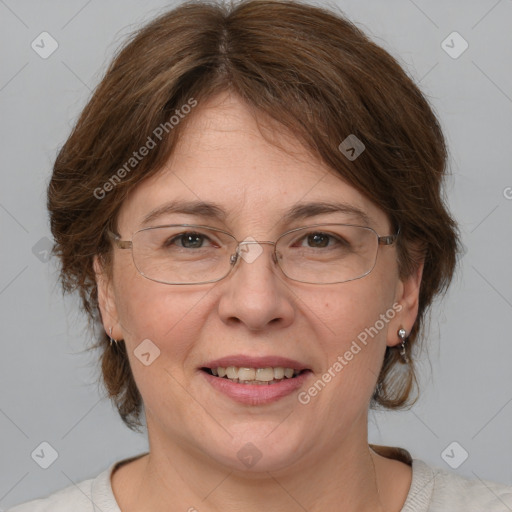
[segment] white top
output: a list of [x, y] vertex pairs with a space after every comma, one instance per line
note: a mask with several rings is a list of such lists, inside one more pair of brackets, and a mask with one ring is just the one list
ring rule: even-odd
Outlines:
[[[486, 481], [469, 479], [450, 471], [431, 467], [419, 459], [412, 459], [407, 451], [400, 448], [382, 447], [388, 455], [394, 450], [399, 451], [397, 458], [412, 465], [412, 482], [405, 502], [401, 512], [505, 512], [512, 511], [512, 486]], [[110, 477], [116, 466], [135, 459], [143, 454], [114, 463], [95, 478], [86, 480], [57, 492], [45, 498], [33, 500], [11, 508], [6, 512], [122, 512], [114, 497]], [[370, 445], [376, 451], [380, 451], [378, 446]]]

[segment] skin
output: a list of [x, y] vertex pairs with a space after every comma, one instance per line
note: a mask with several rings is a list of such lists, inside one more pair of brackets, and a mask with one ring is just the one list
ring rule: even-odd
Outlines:
[[[132, 370], [145, 405], [150, 454], [119, 467], [112, 477], [113, 492], [123, 512], [152, 510], [247, 511], [276, 510], [298, 511], [337, 510], [352, 511], [400, 511], [410, 486], [412, 469], [406, 464], [377, 455], [368, 447], [368, 407], [386, 347], [399, 344], [397, 332], [401, 326], [409, 333], [417, 315], [422, 266], [406, 280], [399, 279], [395, 246], [380, 246], [374, 271], [360, 280], [332, 285], [303, 284], [286, 279], [271, 260], [271, 246], [262, 244], [263, 254], [250, 264], [242, 260], [226, 279], [208, 285], [170, 286], [150, 281], [137, 272], [129, 250], [114, 250], [112, 279], [107, 279], [98, 259], [94, 260], [104, 329], [126, 344]], [[184, 223], [208, 224], [231, 232], [237, 239], [276, 240], [281, 233], [297, 226], [326, 222], [348, 222], [356, 220], [345, 215], [325, 214], [282, 226], [282, 212], [300, 202], [323, 200], [343, 201], [362, 208], [372, 219], [371, 227], [380, 235], [392, 234], [388, 217], [373, 203], [338, 177], [277, 126], [259, 126], [242, 102], [232, 95], [225, 93], [198, 105], [185, 128], [180, 144], [159, 174], [140, 184], [122, 204], [117, 227], [123, 240], [130, 240], [148, 211], [174, 198], [213, 201], [226, 211], [225, 221], [180, 214], [167, 215], [151, 224]], [[212, 389], [197, 368], [206, 360], [233, 354], [278, 355], [306, 362], [313, 372], [303, 389], [310, 387], [349, 347], [359, 334], [395, 304], [402, 308], [308, 405], [298, 403], [296, 392], [271, 404], [256, 406], [240, 404]], [[159, 346], [160, 356], [146, 367], [132, 353], [145, 338]], [[247, 469], [237, 457], [238, 450], [250, 441], [263, 454], [257, 464]], [[280, 149], [262, 137], [262, 129], [281, 145]]]

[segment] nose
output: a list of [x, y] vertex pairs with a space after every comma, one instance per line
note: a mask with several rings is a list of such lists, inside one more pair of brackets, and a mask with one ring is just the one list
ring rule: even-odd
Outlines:
[[292, 292], [284, 281], [284, 276], [280, 271], [275, 259], [274, 242], [260, 242], [247, 239], [240, 243], [233, 259], [235, 267], [222, 283], [222, 292], [219, 303], [219, 315], [224, 323], [245, 325], [250, 331], [258, 331], [273, 328], [284, 328], [293, 322], [295, 311]]

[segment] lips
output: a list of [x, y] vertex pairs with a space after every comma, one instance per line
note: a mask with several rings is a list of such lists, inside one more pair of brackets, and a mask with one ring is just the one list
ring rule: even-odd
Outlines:
[[207, 382], [216, 390], [238, 402], [253, 405], [260, 405], [278, 400], [288, 395], [302, 386], [306, 378], [311, 374], [311, 370], [304, 364], [298, 361], [277, 356], [253, 357], [242, 355], [234, 355], [206, 362], [200, 369]]
[[210, 369], [220, 367], [226, 368], [230, 366], [236, 367], [253, 368], [279, 367], [290, 368], [300, 371], [309, 369], [307, 365], [295, 360], [278, 356], [253, 357], [245, 355], [232, 355], [205, 362], [201, 367]]

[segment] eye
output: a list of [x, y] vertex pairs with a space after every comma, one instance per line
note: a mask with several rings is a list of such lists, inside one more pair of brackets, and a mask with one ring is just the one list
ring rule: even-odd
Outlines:
[[331, 236], [324, 233], [316, 233], [308, 234], [305, 238], [309, 246], [319, 248], [328, 247]]
[[185, 248], [195, 249], [203, 247], [203, 243], [210, 240], [207, 236], [200, 233], [190, 232], [186, 232], [170, 238], [165, 242], [165, 246], [168, 247], [174, 245]]
[[329, 233], [321, 232], [311, 232], [304, 236], [302, 239], [298, 240], [300, 246], [303, 247], [314, 248], [319, 249], [328, 247], [332, 247], [336, 245], [341, 246], [347, 246], [348, 244], [344, 239]]

